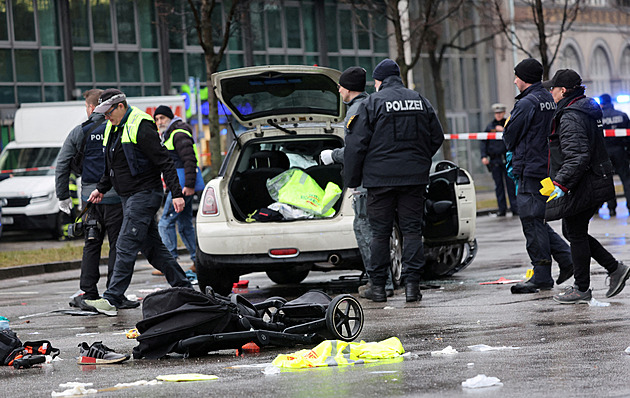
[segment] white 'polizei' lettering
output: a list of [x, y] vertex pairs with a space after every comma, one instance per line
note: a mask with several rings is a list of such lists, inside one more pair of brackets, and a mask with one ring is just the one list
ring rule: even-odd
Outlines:
[[539, 103], [540, 109], [540, 111], [551, 110], [555, 110], [557, 106], [555, 102], [546, 102], [542, 103], [543, 102]]
[[90, 140], [94, 140], [103, 141], [104, 137], [103, 138], [103, 134], [91, 134], [90, 139]]
[[607, 117], [603, 118], [602, 120], [603, 124], [608, 125], [615, 125], [623, 123], [623, 117], [619, 115], [615, 115], [617, 116]]
[[423, 105], [421, 100], [412, 100], [408, 99], [406, 100], [402, 100], [386, 101], [385, 104], [386, 108], [386, 112], [390, 112], [392, 111], [396, 112], [405, 111], [415, 111], [413, 110], [419, 111], [423, 110]]

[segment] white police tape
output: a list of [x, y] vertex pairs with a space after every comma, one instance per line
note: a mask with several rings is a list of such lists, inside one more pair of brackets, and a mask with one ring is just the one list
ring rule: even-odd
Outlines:
[[[502, 132], [478, 132], [476, 133], [468, 133], [448, 134], [444, 134], [445, 139], [452, 140], [498, 140], [502, 139]], [[630, 129], [608, 129], [604, 131], [604, 137], [625, 137], [630, 136]]]
[[14, 173], [25, 172], [38, 171], [47, 170], [51, 170], [55, 169], [55, 166], [44, 166], [42, 167], [36, 167], [26, 168], [12, 169], [0, 170], [0, 174]]

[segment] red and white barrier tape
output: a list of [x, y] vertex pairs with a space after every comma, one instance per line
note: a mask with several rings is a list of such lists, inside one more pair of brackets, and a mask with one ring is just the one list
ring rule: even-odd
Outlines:
[[[449, 134], [445, 134], [445, 139], [454, 140], [497, 140], [502, 139], [502, 132], [487, 133], [489, 132], [478, 132], [476, 133], [469, 133]], [[604, 137], [625, 137], [630, 136], [630, 129], [608, 129], [604, 131]]]
[[0, 174], [14, 173], [25, 172], [36, 171], [47, 170], [51, 170], [56, 168], [53, 166], [46, 166], [44, 167], [38, 167], [26, 168], [16, 169], [0, 170]]

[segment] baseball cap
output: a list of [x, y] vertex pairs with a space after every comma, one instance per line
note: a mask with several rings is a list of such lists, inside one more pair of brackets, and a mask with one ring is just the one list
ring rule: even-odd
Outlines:
[[126, 95], [121, 91], [117, 89], [110, 88], [103, 91], [98, 100], [98, 104], [94, 110], [94, 112], [100, 113], [104, 113], [114, 105], [126, 101]]
[[542, 82], [543, 87], [549, 89], [553, 87], [576, 88], [582, 84], [582, 79], [578, 73], [571, 69], [559, 69], [555, 74], [552, 79]]

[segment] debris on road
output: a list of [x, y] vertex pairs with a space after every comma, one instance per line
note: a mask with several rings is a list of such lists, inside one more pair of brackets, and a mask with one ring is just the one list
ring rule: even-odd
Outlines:
[[457, 354], [459, 352], [451, 346], [450, 345], [448, 346], [442, 350], [438, 351], [433, 351], [431, 352], [431, 356], [449, 356]]
[[182, 374], [160, 375], [155, 378], [160, 381], [173, 382], [182, 382], [201, 381], [205, 381], [214, 380], [218, 379], [218, 376], [195, 373], [191, 373], [187, 374]]
[[467, 379], [466, 381], [462, 382], [462, 388], [468, 388], [472, 389], [489, 387], [494, 386], [503, 386], [499, 379], [495, 377], [489, 377], [484, 374], [480, 374], [472, 378]]
[[478, 344], [476, 345], [468, 346], [468, 347], [471, 351], [482, 352], [490, 351], [507, 350], [516, 350], [520, 349], [520, 347], [508, 346], [494, 346], [496, 347], [486, 345], [484, 344]]

